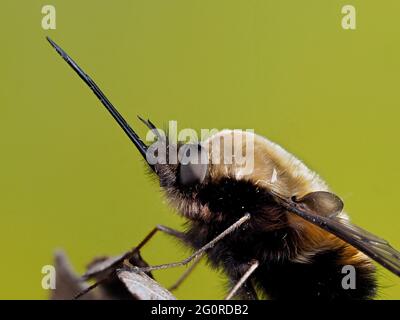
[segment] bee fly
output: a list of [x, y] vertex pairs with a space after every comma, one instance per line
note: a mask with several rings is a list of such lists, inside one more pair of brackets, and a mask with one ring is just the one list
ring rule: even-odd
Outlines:
[[[167, 164], [149, 164], [151, 171], [158, 180], [169, 201], [186, 220], [186, 229], [183, 233], [164, 226], [157, 226], [136, 249], [140, 249], [158, 230], [178, 238], [195, 250], [193, 254], [183, 261], [135, 269], [145, 272], [186, 265], [192, 262], [191, 266], [178, 281], [174, 288], [178, 286], [205, 254], [211, 265], [225, 272], [230, 282], [230, 290], [227, 298], [256, 299], [258, 294], [271, 299], [320, 299], [329, 300], [372, 299], [377, 292], [376, 271], [373, 260], [400, 277], [400, 253], [390, 246], [388, 242], [350, 223], [347, 215], [343, 210], [343, 203], [339, 197], [330, 192], [326, 184], [300, 161], [279, 146], [258, 135], [240, 130], [239, 135], [242, 140], [252, 139], [254, 143], [254, 166], [251, 174], [243, 175], [242, 166], [234, 161], [230, 164], [201, 162], [190, 159], [187, 163]], [[57, 45], [51, 39], [47, 38], [50, 43], [62, 57], [91, 89], [125, 132], [147, 162], [146, 153], [149, 147], [141, 140], [89, 76]], [[207, 141], [198, 145], [200, 156], [212, 157], [214, 142], [223, 138], [237, 136], [237, 132], [225, 130], [211, 136]], [[348, 291], [342, 287], [343, 267], [348, 265], [354, 266], [356, 287]], [[168, 140], [159, 138], [160, 142], [165, 144], [169, 151], [172, 147], [187, 148], [187, 144], [173, 146], [168, 144]], [[153, 131], [158, 131], [152, 121], [140, 119]]]

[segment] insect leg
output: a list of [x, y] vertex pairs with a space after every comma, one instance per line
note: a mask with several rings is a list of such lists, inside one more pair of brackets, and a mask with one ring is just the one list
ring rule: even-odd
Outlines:
[[251, 275], [257, 268], [259, 266], [259, 262], [257, 260], [253, 260], [250, 262], [250, 266], [249, 268], [243, 275], [236, 284], [231, 290], [225, 299], [226, 300], [230, 300], [237, 292], [243, 285], [248, 279]]
[[149, 232], [145, 238], [140, 242], [138, 246], [137, 246], [132, 250], [130, 255], [126, 256], [123, 261], [123, 264], [129, 267], [134, 267], [129, 261], [130, 258], [143, 247], [144, 247], [144, 245], [148, 243], [158, 231], [168, 234], [180, 239], [183, 239], [184, 235], [184, 233], [171, 228], [163, 225], [155, 225], [157, 226], [153, 228], [153, 230]]
[[153, 266], [146, 267], [142, 268], [134, 267], [133, 269], [137, 271], [148, 272], [154, 270], [158, 270], [170, 268], [175, 267], [183, 266], [189, 263], [194, 259], [202, 257], [208, 249], [212, 248], [216, 243], [225, 237], [233, 232], [243, 224], [250, 219], [250, 214], [248, 213], [241, 218], [212, 240], [208, 243], [196, 251], [189, 257], [179, 262], [164, 264]]
[[202, 257], [202, 256], [198, 257], [197, 257], [193, 263], [181, 276], [181, 277], [167, 290], [172, 291], [176, 290], [191, 273], [193, 271], [200, 261]]
[[152, 231], [148, 233], [148, 234], [139, 244], [134, 250], [136, 252], [142, 248], [145, 244], [149, 242], [154, 235], [159, 231], [173, 236], [180, 239], [183, 239], [184, 235], [184, 233], [166, 226], [162, 225], [157, 225]]
[[[132, 249], [131, 251], [124, 255], [122, 259], [117, 261], [111, 266], [115, 270], [121, 263], [124, 265], [128, 265], [130, 268], [134, 266], [128, 261], [146, 244], [147, 244], [158, 231], [171, 235], [178, 238], [183, 239], [184, 233], [166, 226], [158, 225], [152, 229], [147, 235], [139, 244], [139, 245]], [[114, 273], [112, 272], [111, 274], [97, 281], [93, 284], [87, 288], [83, 290], [76, 295], [75, 295], [73, 299], [78, 299], [87, 293], [94, 289], [99, 285], [107, 281]]]
[[[236, 298], [236, 297], [241, 300], [258, 300], [258, 297], [252, 281], [252, 279], [248, 279], [234, 295], [232, 299]], [[238, 281], [238, 280], [231, 279], [232, 288]]]
[[111, 277], [106, 277], [102, 279], [98, 281], [97, 281], [93, 284], [86, 288], [81, 291], [73, 297], [73, 300], [77, 300], [100, 285], [106, 282]]

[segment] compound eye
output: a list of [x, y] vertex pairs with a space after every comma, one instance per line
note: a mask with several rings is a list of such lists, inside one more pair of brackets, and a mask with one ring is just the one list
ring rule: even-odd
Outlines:
[[208, 154], [206, 150], [199, 144], [184, 144], [179, 150], [179, 158], [180, 162], [179, 169], [179, 181], [181, 185], [186, 186], [190, 186], [201, 183], [203, 182], [206, 176], [208, 167]]

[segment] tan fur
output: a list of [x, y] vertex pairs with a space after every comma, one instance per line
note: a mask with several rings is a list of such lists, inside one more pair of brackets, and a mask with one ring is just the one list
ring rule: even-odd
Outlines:
[[[224, 164], [225, 157], [221, 151], [219, 157], [219, 164], [210, 164], [208, 173], [212, 179], [227, 175], [241, 179], [247, 179], [262, 188], [289, 197], [293, 196], [300, 197], [315, 191], [329, 191], [327, 184], [315, 173], [305, 166], [302, 162], [278, 145], [265, 138], [250, 132], [235, 130], [224, 130], [214, 135], [203, 143], [208, 151], [210, 161], [215, 160], [217, 152], [224, 149], [224, 139], [232, 139], [233, 145], [242, 146], [244, 155], [254, 154], [254, 170], [244, 173], [245, 164], [231, 163], [233, 164]], [[371, 263], [368, 257], [353, 247], [346, 244], [340, 239], [326, 231], [308, 222], [292, 213], [288, 213], [289, 223], [298, 233], [301, 240], [301, 245], [294, 260], [306, 264], [316, 253], [328, 249], [343, 247], [343, 264], [362, 264], [369, 267]], [[254, 145], [247, 148], [246, 141], [254, 141]], [[347, 213], [343, 212], [339, 215], [344, 219], [348, 219]], [[220, 146], [218, 150], [218, 141]]]

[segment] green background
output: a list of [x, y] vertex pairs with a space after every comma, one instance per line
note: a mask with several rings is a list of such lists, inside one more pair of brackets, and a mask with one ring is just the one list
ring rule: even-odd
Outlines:
[[[57, 248], [64, 248], [79, 273], [94, 255], [119, 253], [137, 244], [155, 224], [164, 224], [178, 229], [182, 221], [165, 203], [156, 183], [146, 175], [139, 154], [90, 91], [44, 40], [47, 34], [65, 49], [96, 81], [137, 131], [142, 135], [147, 131], [135, 118], [138, 113], [163, 127], [170, 120], [178, 120], [178, 128], [250, 128], [280, 144], [318, 172], [344, 200], [346, 208], [354, 222], [390, 241], [396, 247], [400, 247], [399, 161], [400, 47], [400, 1], [313, 0], [295, 1], [208, 0], [90, 1], [3, 1], [0, 5], [1, 11], [0, 168], [0, 238], [1, 250], [0, 279], [0, 298], [46, 298], [48, 293], [41, 288], [41, 266], [52, 263], [52, 253]], [[178, 298], [223, 298], [223, 276], [202, 265], [176, 293]], [[158, 235], [143, 252], [144, 258], [152, 264], [176, 261], [187, 256], [189, 252], [164, 235]], [[380, 270], [380, 298], [400, 299], [400, 280], [385, 270]], [[343, 30], [341, 26], [341, 7], [350, 3], [357, 8], [357, 30]], [[57, 30], [41, 29], [41, 7], [46, 4], [54, 4], [57, 11]], [[167, 286], [183, 272], [182, 268], [157, 272], [156, 277]]]

